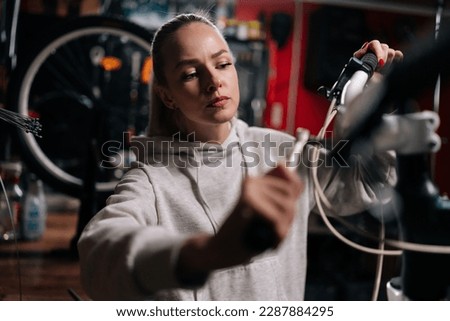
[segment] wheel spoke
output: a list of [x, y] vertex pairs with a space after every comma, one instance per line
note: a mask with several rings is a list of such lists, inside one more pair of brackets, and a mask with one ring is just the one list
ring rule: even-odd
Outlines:
[[90, 98], [94, 98], [92, 94], [92, 85], [87, 75], [83, 70], [82, 65], [75, 67], [76, 57], [71, 57], [58, 51], [54, 54], [51, 57], [42, 67], [40, 73], [44, 78], [50, 75], [53, 76], [55, 81], [51, 82], [51, 85], [61, 89], [69, 89], [75, 92], [77, 92]]
[[[43, 139], [37, 140], [26, 135], [21, 135], [20, 147], [24, 152], [24, 160], [30, 168], [40, 174], [53, 187], [74, 195], [81, 193], [83, 186], [82, 178], [75, 176], [84, 171], [84, 158], [88, 152], [84, 144], [90, 139], [89, 124], [92, 114], [85, 112], [93, 108], [100, 112], [102, 128], [97, 123], [99, 144], [112, 138], [122, 139], [122, 132], [130, 126], [129, 122], [147, 124], [148, 113], [141, 113], [141, 106], [148, 104], [147, 87], [136, 85], [132, 87], [139, 92], [133, 94], [133, 102], [130, 95], [132, 76], [129, 70], [131, 53], [142, 50], [144, 56], [149, 52], [151, 36], [147, 31], [124, 21], [102, 17], [86, 19], [77, 18], [77, 24], [69, 26], [40, 51], [26, 67], [24, 75], [15, 82], [17, 95], [10, 106], [17, 106], [21, 113], [28, 113], [34, 111], [41, 116], [43, 124]], [[120, 175], [120, 170], [100, 168], [96, 182], [98, 191], [112, 191]], [[122, 69], [109, 71], [105, 70], [91, 56], [93, 48], [98, 48], [102, 54], [117, 57], [122, 60]], [[123, 38], [130, 41], [123, 42]]]

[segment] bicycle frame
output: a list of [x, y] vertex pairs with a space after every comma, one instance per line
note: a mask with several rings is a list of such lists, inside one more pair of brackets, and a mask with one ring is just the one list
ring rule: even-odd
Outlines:
[[16, 0], [14, 1], [3, 1], [2, 6], [0, 26], [0, 31], [1, 55], [1, 63], [6, 66], [8, 72], [15, 68], [16, 64], [16, 38], [18, 19], [20, 4], [20, 0]]
[[[439, 195], [439, 191], [431, 178], [430, 159], [439, 147], [436, 139], [430, 138], [416, 127], [411, 127], [407, 134], [402, 130], [399, 134], [407, 137], [417, 149], [405, 150], [401, 142], [390, 136], [390, 147], [397, 151], [397, 167], [398, 179], [395, 190], [401, 201], [396, 213], [402, 239], [407, 242], [416, 244], [439, 245], [447, 249], [450, 244], [450, 200]], [[410, 107], [409, 102], [425, 89], [435, 84], [438, 74], [442, 75], [442, 82], [450, 80], [450, 64], [448, 60], [448, 52], [450, 52], [450, 29], [437, 40], [421, 43], [407, 55], [403, 63], [397, 64], [385, 78], [378, 90], [359, 101], [357, 106], [352, 106], [356, 111], [353, 126], [348, 132], [345, 138], [352, 142], [353, 146], [360, 146], [352, 152], [373, 150], [377, 134], [383, 126], [383, 119], [386, 109], [393, 104], [398, 108], [398, 116], [404, 118], [418, 117], [419, 113]], [[450, 255], [441, 253], [426, 253], [414, 250], [405, 250], [402, 257], [401, 288], [403, 297], [414, 300], [443, 300], [448, 295], [447, 290], [450, 285]], [[425, 119], [422, 127], [426, 128], [429, 120]], [[437, 125], [428, 129], [434, 130]], [[417, 135], [411, 135], [415, 130]], [[408, 126], [415, 126], [412, 122]]]

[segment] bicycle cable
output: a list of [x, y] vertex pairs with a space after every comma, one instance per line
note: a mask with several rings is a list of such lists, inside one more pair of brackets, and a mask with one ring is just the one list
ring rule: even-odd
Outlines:
[[0, 108], [0, 119], [17, 127], [23, 130], [28, 133], [30, 133], [37, 137], [42, 138], [40, 134], [42, 127], [41, 123], [40, 123], [38, 118], [28, 117], [30, 116], [25, 116], [15, 112], [2, 108]]
[[[382, 250], [364, 246], [350, 240], [336, 230], [328, 218], [322, 205], [322, 202], [331, 211], [333, 211], [333, 207], [329, 201], [318, 179], [317, 166], [312, 166], [312, 174], [314, 189], [315, 187], [314, 194], [319, 211], [322, 218], [328, 229], [339, 239], [351, 247], [352, 247], [363, 252], [379, 255], [388, 255], [399, 256], [402, 252], [401, 250], [438, 254], [450, 254], [450, 246], [443, 245], [425, 244], [415, 243], [399, 240], [387, 239], [383, 240], [385, 244], [397, 248], [398, 250]], [[326, 118], [318, 136], [319, 140], [323, 134], [324, 135], [326, 128], [330, 125], [332, 120], [337, 113], [335, 106], [335, 102], [334, 98], [330, 105]], [[313, 163], [317, 161], [319, 152], [319, 148], [314, 146]]]

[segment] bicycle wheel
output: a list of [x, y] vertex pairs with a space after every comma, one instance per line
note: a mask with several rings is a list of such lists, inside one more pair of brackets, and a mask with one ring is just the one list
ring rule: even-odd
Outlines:
[[27, 59], [14, 74], [11, 79], [9, 89], [9, 107], [21, 114], [39, 117], [42, 127], [42, 138], [37, 138], [22, 131], [17, 132], [20, 153], [27, 166], [53, 188], [76, 197], [80, 196], [83, 188], [83, 175], [88, 165], [89, 153], [91, 149], [90, 142], [94, 141], [98, 148], [101, 163], [96, 180], [96, 190], [100, 192], [109, 192], [113, 190], [117, 182], [126, 170], [131, 157], [127, 137], [131, 134], [139, 134], [144, 132], [148, 122], [149, 95], [148, 87], [151, 64], [149, 54], [153, 33], [130, 22], [110, 17], [90, 16], [78, 18], [62, 26], [59, 32], [49, 37], [40, 48]]

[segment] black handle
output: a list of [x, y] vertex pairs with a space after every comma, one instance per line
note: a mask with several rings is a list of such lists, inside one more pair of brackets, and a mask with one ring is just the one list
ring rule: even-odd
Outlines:
[[275, 232], [272, 226], [266, 221], [258, 217], [254, 217], [249, 224], [245, 232], [243, 237], [243, 241], [249, 250], [259, 253], [264, 251], [270, 248], [272, 248], [276, 245], [277, 237]]

